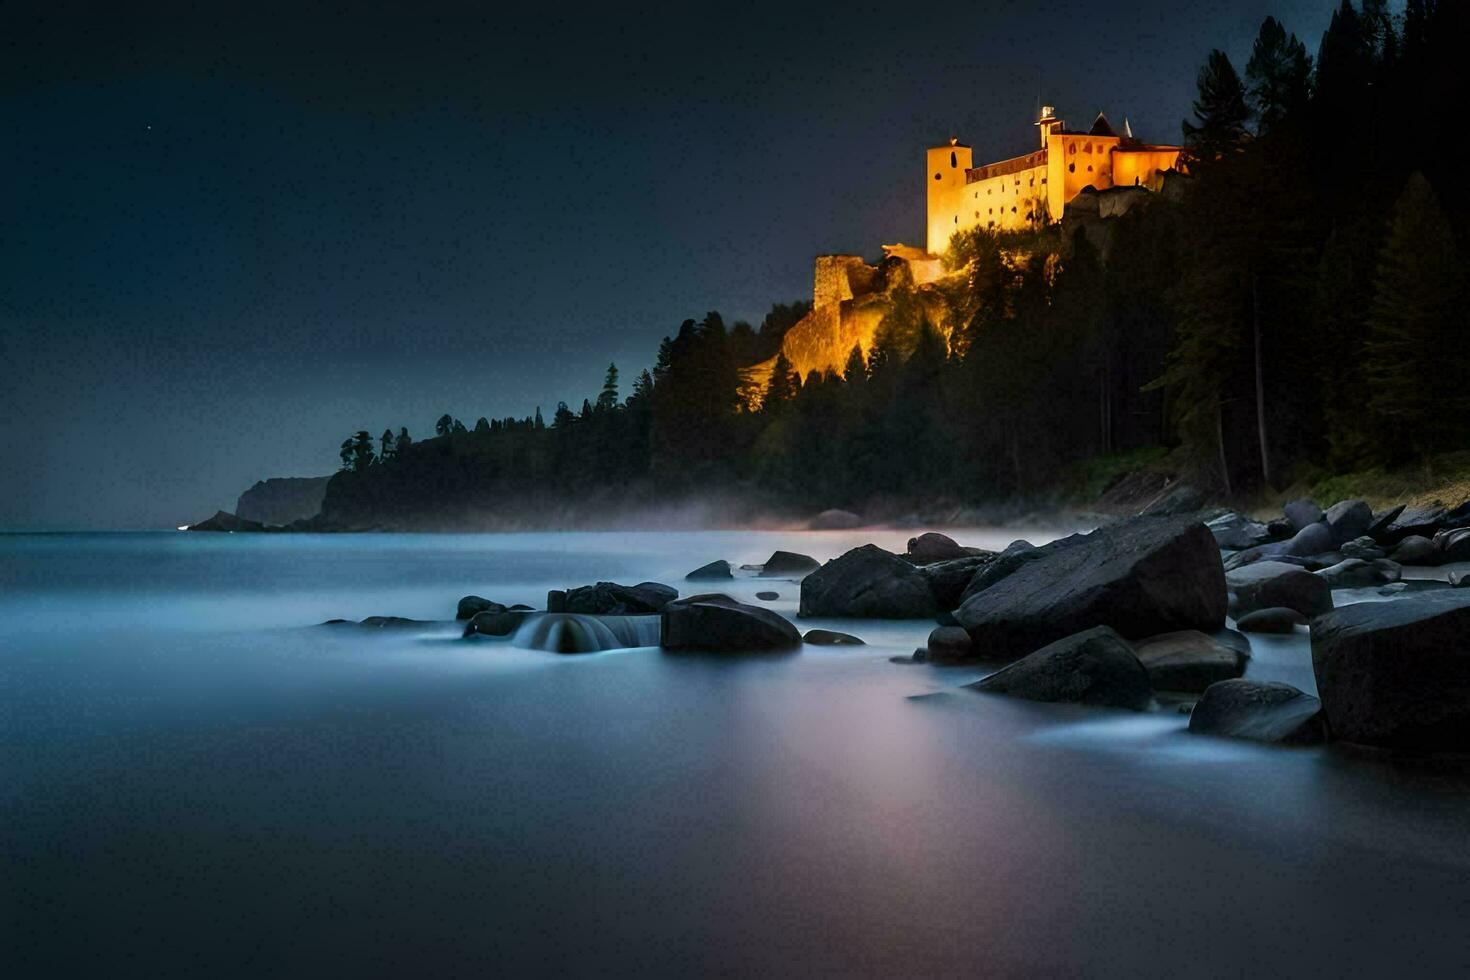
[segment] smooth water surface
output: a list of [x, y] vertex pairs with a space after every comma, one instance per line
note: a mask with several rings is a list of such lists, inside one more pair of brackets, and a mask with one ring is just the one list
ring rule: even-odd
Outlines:
[[[922, 643], [932, 623], [820, 622], [861, 634], [871, 645], [756, 657], [665, 654], [653, 647], [568, 657], [459, 638], [453, 608], [463, 593], [541, 606], [548, 587], [652, 579], [703, 592], [682, 573], [715, 558], [757, 563], [778, 547], [826, 558], [870, 540], [902, 550], [905, 533], [706, 533], [447, 536], [35, 535], [0, 537], [0, 973], [6, 976], [711, 973], [942, 975], [1188, 975], [1454, 973], [1470, 968], [1470, 780], [1457, 770], [1389, 763], [1327, 749], [1285, 750], [1188, 736], [1179, 713], [1130, 714], [1035, 705], [956, 690], [984, 671], [889, 663]], [[1310, 657], [1303, 637], [1256, 639], [1250, 674], [1311, 688]], [[312, 625], [328, 618], [394, 615], [441, 621], [402, 631]], [[795, 616], [797, 583], [743, 578], [726, 590], [744, 598], [774, 588], [777, 610]], [[963, 542], [1000, 548], [1012, 533], [958, 532]]]

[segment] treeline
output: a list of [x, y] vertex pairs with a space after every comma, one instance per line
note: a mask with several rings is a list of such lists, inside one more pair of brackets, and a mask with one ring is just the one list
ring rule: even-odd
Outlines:
[[1467, 33], [1465, 4], [1413, 0], [1397, 15], [1379, 0], [1343, 1], [1314, 56], [1282, 23], [1266, 18], [1242, 73], [1221, 50], [1210, 53], [1200, 73], [1192, 118], [1184, 123], [1188, 188], [1178, 201], [1156, 196], [1091, 235], [1070, 220], [1028, 234], [957, 234], [946, 260], [958, 274], [931, 291], [897, 288], [871, 351], [852, 350], [843, 370], [797, 378], [782, 357], [762, 395], [747, 366], [772, 355], [805, 306], [777, 306], [758, 331], [742, 323], [728, 329], [718, 312], [684, 322], [624, 395], [615, 366], [597, 397], [542, 418], [480, 420], [472, 429], [446, 415], [423, 443], [385, 431], [376, 454], [366, 431], [343, 444], [343, 462], [358, 478], [334, 480], [327, 499], [347, 516], [423, 507], [486, 506], [540, 492], [571, 496], [633, 485], [668, 495], [739, 486], [800, 508], [864, 507], [876, 498], [971, 501], [1032, 495], [1052, 489], [1089, 458], [1147, 447], [1173, 448], [1194, 466], [1194, 478], [1228, 495], [1287, 485], [1307, 472], [1403, 463], [1469, 444], [1460, 422], [1470, 404], [1470, 360], [1461, 349], [1468, 196], [1458, 174], [1458, 125], [1440, 108], [1463, 106], [1466, 84], [1456, 62]]

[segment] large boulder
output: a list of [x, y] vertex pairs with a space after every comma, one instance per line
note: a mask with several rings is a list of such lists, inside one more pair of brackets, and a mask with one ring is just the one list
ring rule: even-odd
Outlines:
[[1356, 558], [1348, 558], [1328, 568], [1312, 573], [1326, 581], [1331, 589], [1364, 588], [1394, 582], [1400, 577], [1393, 562], [1382, 560], [1371, 562]]
[[689, 581], [712, 580], [727, 580], [733, 578], [730, 562], [723, 560], [717, 560], [706, 564], [686, 574], [685, 579]]
[[1163, 634], [1138, 641], [1133, 646], [1135, 654], [1146, 670], [1154, 690], [1199, 693], [1216, 682], [1241, 676], [1249, 659], [1249, 646], [1243, 637], [1236, 637], [1238, 643], [1229, 643], [1195, 630], [1185, 630]]
[[[594, 585], [567, 590], [559, 608], [554, 611], [588, 615], [645, 615], [660, 612], [666, 604], [677, 597], [677, 590], [661, 583], [645, 582], [630, 586], [609, 582], [599, 582]], [[549, 599], [548, 610], [553, 608]]]
[[1331, 528], [1324, 522], [1318, 522], [1301, 529], [1291, 539], [1281, 544], [1281, 553], [1286, 555], [1301, 556], [1310, 556], [1334, 551], [1338, 543]]
[[742, 603], [727, 596], [716, 594], [704, 594], [676, 600], [667, 604], [662, 611], [659, 643], [664, 649], [731, 652], [779, 650], [797, 648], [802, 642], [802, 635], [792, 623], [772, 610]]
[[865, 641], [858, 637], [848, 633], [823, 629], [813, 629], [806, 632], [803, 637], [803, 643], [818, 645], [865, 645]]
[[1321, 701], [1288, 684], [1240, 679], [1222, 680], [1210, 686], [1191, 712], [1189, 726], [1190, 733], [1248, 739], [1264, 742], [1296, 745], [1317, 743], [1324, 739], [1320, 717]]
[[1144, 710], [1152, 703], [1152, 689], [1148, 674], [1127, 642], [1110, 627], [1100, 626], [1055, 640], [994, 674], [967, 686], [974, 690], [1043, 702], [1061, 702]]
[[1432, 538], [1436, 532], [1444, 526], [1449, 512], [1447, 508], [1441, 505], [1433, 505], [1426, 507], [1407, 507], [1389, 523], [1380, 539], [1389, 544], [1398, 543], [1411, 536], [1418, 536], [1427, 540]]
[[960, 597], [961, 604], [1007, 577], [1029, 562], [1043, 558], [1054, 551], [1082, 537], [1078, 535], [1073, 535], [1038, 548], [1023, 540], [1013, 542], [973, 575]]
[[1308, 499], [1299, 499], [1287, 503], [1284, 508], [1285, 519], [1289, 522], [1294, 531], [1299, 531], [1308, 526], [1323, 521], [1324, 513], [1316, 503]]
[[1344, 558], [1355, 559], [1361, 559], [1369, 561], [1385, 558], [1387, 553], [1370, 535], [1365, 535], [1345, 543], [1338, 549]]
[[937, 562], [920, 566], [920, 570], [926, 579], [941, 609], [952, 610], [959, 605], [968, 586], [978, 573], [993, 561], [994, 555], [978, 555]]
[[1212, 519], [1206, 524], [1220, 547], [1233, 550], [1241, 550], [1267, 543], [1272, 539], [1267, 526], [1238, 514], [1231, 512]]
[[1359, 499], [1339, 501], [1326, 510], [1324, 519], [1333, 537], [1334, 544], [1339, 545], [1365, 535], [1373, 522], [1373, 513], [1370, 506], [1364, 501]]
[[1197, 512], [1204, 506], [1204, 497], [1198, 489], [1187, 484], [1175, 484], [1148, 503], [1140, 512], [1140, 516], [1155, 516], [1159, 517], [1183, 515]]
[[1393, 749], [1470, 752], [1470, 595], [1460, 590], [1440, 590], [1408, 595], [1393, 601], [1350, 604], [1315, 620], [1311, 633], [1313, 666], [1328, 733], [1333, 739]]
[[796, 577], [808, 574], [821, 567], [821, 563], [806, 555], [779, 550], [774, 552], [761, 568], [760, 575], [767, 577]]
[[965, 557], [971, 553], [947, 535], [937, 532], [926, 532], [908, 540], [906, 558], [915, 564], [926, 564]]
[[940, 609], [925, 575], [911, 563], [872, 544], [851, 550], [808, 575], [802, 581], [798, 615], [803, 617], [912, 618], [933, 617]]
[[1225, 576], [1229, 588], [1235, 597], [1233, 612], [1237, 618], [1255, 610], [1274, 607], [1290, 608], [1310, 617], [1333, 609], [1331, 586], [1327, 580], [1296, 565], [1274, 561], [1263, 561], [1227, 572]]
[[1437, 548], [1431, 539], [1415, 534], [1402, 537], [1392, 554], [1392, 560], [1402, 565], [1425, 566], [1438, 564], [1441, 559]]
[[1407, 509], [1406, 504], [1400, 504], [1375, 514], [1366, 534], [1377, 542], [1384, 543], [1390, 536], [1390, 529]]
[[955, 622], [970, 631], [977, 659], [1012, 660], [1053, 641], [1098, 626], [1109, 626], [1125, 637], [1135, 639], [1182, 629], [1219, 630], [1224, 624], [1227, 596], [1219, 549], [1207, 528], [1197, 521], [1138, 517], [1044, 547], [1005, 577], [965, 600], [954, 613]]

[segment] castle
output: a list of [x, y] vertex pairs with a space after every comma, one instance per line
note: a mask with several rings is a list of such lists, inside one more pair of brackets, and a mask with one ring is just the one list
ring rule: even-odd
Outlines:
[[[813, 305], [808, 314], [788, 331], [781, 350], [802, 377], [811, 371], [841, 370], [854, 344], [868, 351], [880, 320], [889, 307], [888, 293], [896, 287], [915, 287], [920, 303], [935, 306], [933, 322], [945, 329], [942, 306], [931, 285], [944, 276], [941, 257], [955, 233], [978, 227], [998, 231], [1019, 231], [1061, 221], [1069, 203], [1088, 201], [1094, 218], [1122, 212], [1147, 191], [1157, 192], [1177, 163], [1181, 147], [1141, 143], [1133, 137], [1127, 122], [1120, 137], [1101, 112], [1086, 132], [1068, 130], [1051, 106], [1042, 108], [1038, 122], [1040, 150], [975, 168], [971, 148], [955, 139], [926, 151], [927, 224], [925, 249], [900, 244], [882, 247], [886, 257], [876, 267], [853, 255], [820, 256], [815, 261]], [[764, 385], [775, 358], [755, 366], [751, 376]]]
[[956, 140], [927, 151], [927, 250], [935, 255], [945, 252], [954, 233], [976, 227], [1005, 231], [1020, 230], [1061, 219], [1066, 204], [1087, 186], [1099, 191], [1114, 187], [1140, 186], [1157, 192], [1164, 173], [1175, 166], [1181, 148], [1174, 146], [1145, 144], [1134, 139], [1127, 124], [1120, 137], [1100, 112], [1087, 132], [1068, 130], [1050, 106], [1042, 108], [1039, 120], [1040, 148], [1032, 153], [977, 167], [972, 166], [972, 149]]

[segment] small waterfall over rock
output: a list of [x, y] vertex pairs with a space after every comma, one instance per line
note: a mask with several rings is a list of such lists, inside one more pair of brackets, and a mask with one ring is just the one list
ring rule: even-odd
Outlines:
[[547, 613], [527, 620], [514, 635], [515, 645], [538, 650], [561, 653], [580, 653], [636, 647], [655, 646], [659, 643], [660, 617], [656, 615], [634, 616], [598, 616], [568, 613]]

